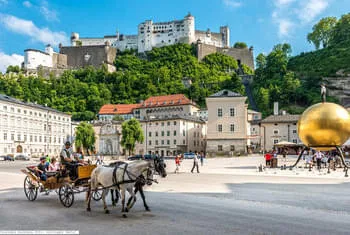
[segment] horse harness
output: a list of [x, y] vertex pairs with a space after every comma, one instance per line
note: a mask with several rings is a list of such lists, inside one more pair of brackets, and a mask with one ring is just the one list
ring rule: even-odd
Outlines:
[[[122, 184], [134, 183], [139, 182], [143, 183], [147, 180], [148, 180], [155, 181], [152, 179], [148, 179], [150, 168], [147, 168], [147, 179], [143, 179], [142, 174], [139, 176], [134, 175], [127, 170], [128, 164], [129, 163], [118, 163], [120, 164], [116, 164], [115, 167], [113, 171], [113, 185], [110, 187], [115, 186], [117, 186], [119, 190], [120, 188], [118, 187]], [[121, 168], [122, 164], [124, 167], [123, 172], [123, 176], [122, 178], [123, 180], [118, 182], [117, 175], [117, 170], [119, 169], [123, 169]], [[127, 175], [129, 179], [130, 180], [124, 180], [125, 179], [125, 175]], [[133, 181], [132, 176], [136, 178]]]

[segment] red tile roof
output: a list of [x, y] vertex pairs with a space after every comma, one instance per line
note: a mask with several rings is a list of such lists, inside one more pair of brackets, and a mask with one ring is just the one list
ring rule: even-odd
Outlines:
[[154, 96], [147, 99], [143, 102], [139, 108], [154, 107], [168, 106], [179, 105], [185, 105], [192, 104], [197, 105], [189, 99], [183, 94], [173, 94], [175, 95], [158, 96]]
[[107, 104], [102, 106], [99, 112], [99, 115], [103, 115], [110, 114], [114, 115], [121, 114], [131, 114], [133, 113], [133, 109], [138, 107], [141, 105], [139, 104]]

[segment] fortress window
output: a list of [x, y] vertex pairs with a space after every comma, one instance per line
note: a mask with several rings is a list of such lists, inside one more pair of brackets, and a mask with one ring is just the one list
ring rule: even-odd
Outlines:
[[164, 40], [160, 41], [163, 43], [164, 43]]
[[169, 43], [171, 43], [171, 40], [168, 40]]

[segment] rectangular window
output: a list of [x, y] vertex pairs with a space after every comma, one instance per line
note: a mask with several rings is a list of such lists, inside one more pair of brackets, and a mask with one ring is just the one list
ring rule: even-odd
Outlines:
[[293, 130], [293, 134], [296, 134], [297, 132], [297, 130]]
[[152, 135], [152, 132], [149, 132], [149, 137], [153, 136]]
[[167, 140], [167, 145], [170, 145], [170, 140]]
[[158, 140], [155, 141], [156, 143], [157, 146], [159, 142], [158, 141]]
[[235, 116], [235, 109], [234, 108], [230, 108], [230, 115], [231, 117]]
[[233, 145], [230, 146], [230, 151], [235, 151], [235, 146]]
[[173, 140], [174, 145], [176, 145], [176, 139]]
[[4, 133], [4, 140], [7, 140], [7, 133]]
[[42, 142], [42, 136], [39, 136], [39, 142]]
[[164, 136], [164, 131], [162, 131], [161, 134], [161, 136]]
[[30, 142], [33, 142], [33, 137], [34, 136], [30, 135]]
[[297, 139], [293, 139], [293, 143], [297, 144]]
[[178, 122], [174, 121], [174, 125], [177, 125], [177, 123]]
[[274, 139], [273, 142], [275, 144], [276, 144], [280, 141], [278, 139]]
[[152, 141], [150, 139], [149, 141], [149, 145], [152, 145]]
[[183, 145], [187, 144], [186, 143], [185, 139], [184, 141], [183, 139]]
[[174, 130], [173, 135], [176, 136], [176, 130]]
[[26, 143], [27, 139], [27, 135], [24, 135], [24, 140]]
[[45, 135], [44, 137], [44, 141], [46, 144], [47, 140], [47, 137]]
[[45, 123], [44, 125], [44, 131], [48, 130], [47, 129], [47, 127]]
[[194, 141], [194, 146], [196, 146], [196, 141]]
[[156, 130], [155, 134], [156, 138], [158, 136], [158, 132]]
[[272, 132], [275, 134], [279, 134], [279, 130], [276, 130], [276, 129]]
[[186, 136], [186, 132], [187, 131], [183, 130], [183, 136]]
[[218, 145], [218, 151], [223, 151], [223, 146], [222, 145]]
[[222, 108], [218, 108], [217, 113], [218, 117], [222, 117]]
[[11, 139], [13, 142], [14, 138], [14, 134], [11, 134]]
[[164, 122], [163, 123], [162, 121], [161, 126], [164, 126]]
[[230, 127], [230, 131], [233, 132], [234, 132], [234, 124], [231, 124]]
[[34, 141], [37, 142], [37, 136], [34, 136]]
[[170, 122], [167, 122], [167, 126], [170, 126]]
[[164, 145], [164, 140], [161, 140], [161, 144]]
[[18, 111], [16, 112], [21, 113], [21, 110], [19, 109], [16, 110]]
[[170, 136], [170, 131], [167, 131], [167, 136]]
[[[3, 106], [3, 110], [6, 111], [7, 111], [7, 106]], [[6, 151], [5, 150], [5, 152], [6, 152]]]
[[222, 124], [218, 124], [218, 132], [222, 132]]
[[19, 133], [17, 136], [17, 140], [20, 141], [21, 139], [21, 135]]

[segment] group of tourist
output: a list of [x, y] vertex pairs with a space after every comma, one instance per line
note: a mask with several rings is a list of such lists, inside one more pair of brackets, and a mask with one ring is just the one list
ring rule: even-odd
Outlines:
[[314, 151], [310, 150], [309, 152], [305, 151], [304, 150], [303, 156], [303, 160], [305, 160], [305, 164], [311, 168], [316, 165], [317, 169], [319, 170], [324, 166], [325, 168], [329, 167], [335, 170], [336, 166], [342, 166], [340, 158], [337, 154], [336, 152], [330, 151], [324, 152], [318, 151]]
[[50, 172], [56, 172], [60, 170], [62, 165], [63, 165], [69, 170], [70, 178], [73, 180], [77, 178], [77, 169], [78, 165], [85, 165], [89, 163], [84, 162], [84, 157], [82, 153], [83, 152], [81, 152], [74, 154], [71, 151], [71, 144], [68, 140], [65, 144], [65, 148], [63, 148], [60, 154], [60, 164], [55, 157], [51, 158], [48, 155], [40, 157], [40, 162], [35, 168], [35, 169], [39, 176], [41, 180], [46, 181], [47, 179], [47, 173]]
[[[201, 173], [199, 171], [199, 161], [201, 162], [201, 166], [203, 166], [204, 162], [205, 155], [204, 152], [199, 152], [195, 151], [193, 157], [193, 166], [191, 170], [191, 172], [192, 174], [194, 170], [196, 167], [197, 173]], [[184, 155], [182, 154], [180, 154], [175, 157], [175, 162], [176, 168], [174, 173], [179, 173], [181, 163], [184, 158]], [[190, 156], [192, 156], [191, 152], [190, 150]]]

